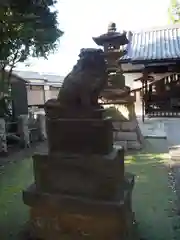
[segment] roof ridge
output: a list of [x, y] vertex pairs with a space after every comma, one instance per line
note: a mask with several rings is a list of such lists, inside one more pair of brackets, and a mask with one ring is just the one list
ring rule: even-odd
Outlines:
[[134, 34], [145, 32], [159, 31], [171, 29], [176, 29], [180, 28], [180, 23], [175, 23], [177, 24], [172, 24], [160, 26], [151, 27], [144, 29], [134, 30], [130, 31]]

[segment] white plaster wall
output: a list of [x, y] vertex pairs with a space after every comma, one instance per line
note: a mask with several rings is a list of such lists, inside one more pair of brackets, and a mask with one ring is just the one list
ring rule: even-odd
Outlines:
[[130, 89], [132, 89], [136, 88], [141, 87], [141, 83], [140, 81], [134, 82], [135, 79], [142, 77], [142, 73], [124, 73], [126, 85], [130, 87], [132, 88]]
[[28, 101], [28, 105], [31, 105], [44, 104], [44, 93], [43, 89], [41, 90], [30, 90], [30, 88], [27, 92]]
[[57, 98], [58, 97], [59, 89], [55, 90], [50, 90], [51, 98]]

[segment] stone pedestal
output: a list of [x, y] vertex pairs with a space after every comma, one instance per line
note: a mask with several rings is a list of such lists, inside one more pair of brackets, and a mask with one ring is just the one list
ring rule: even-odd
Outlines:
[[134, 109], [134, 103], [133, 103], [117, 107], [118, 111], [119, 111], [119, 115], [122, 115], [122, 113], [120, 112], [127, 111], [127, 116], [118, 120], [113, 121], [114, 135], [114, 141], [115, 141], [117, 145], [119, 145], [123, 146], [125, 150], [130, 149], [135, 150], [139, 150], [143, 147], [144, 141], [144, 139], [139, 126]]
[[110, 153], [106, 155], [92, 154], [93, 155], [81, 154], [48, 154], [36, 154], [33, 159], [34, 159], [34, 172], [35, 180], [37, 188], [42, 190], [44, 192], [59, 192], [67, 194], [77, 194], [80, 196], [89, 197], [95, 199], [109, 199], [114, 198], [114, 194], [115, 195], [120, 183], [124, 180], [124, 152], [122, 148], [118, 149], [115, 149]]
[[48, 141], [49, 151], [52, 152], [62, 151], [65, 152], [82, 153], [84, 152], [105, 154], [111, 151], [113, 146], [113, 141], [112, 122], [110, 118], [106, 118], [104, 119], [51, 119], [47, 119], [47, 127]]
[[105, 239], [109, 240], [128, 239], [134, 239], [133, 232], [133, 215], [131, 209], [131, 197], [134, 180], [133, 176], [129, 175], [119, 186], [116, 193], [118, 195], [111, 200], [110, 201], [91, 198], [87, 198], [75, 195], [56, 194], [58, 193], [51, 194], [46, 192], [38, 191], [34, 184], [23, 193], [25, 203], [31, 207], [30, 213], [31, 219], [31, 225], [32, 231], [38, 239], [48, 240], [52, 239], [54, 240], [66, 239]]
[[29, 148], [30, 146], [30, 141], [29, 128], [28, 115], [20, 115], [18, 118], [18, 132], [20, 136], [20, 145], [25, 148]]
[[[83, 114], [82, 109], [69, 113], [64, 110], [64, 118], [62, 113], [54, 109], [64, 109], [56, 105], [49, 105], [46, 109], [46, 124], [48, 140], [48, 152], [35, 154], [33, 158], [34, 174], [35, 183], [23, 192], [23, 197], [24, 203], [30, 207], [30, 225], [31, 233], [35, 239], [51, 240], [72, 239], [91, 239], [114, 240], [118, 239], [125, 240], [133, 240], [133, 215], [131, 207], [131, 198], [134, 181], [134, 175], [124, 173], [124, 149], [121, 147], [114, 147], [113, 140], [113, 131], [111, 118], [103, 118], [101, 110], [88, 112]], [[74, 113], [77, 115], [75, 119]], [[91, 115], [91, 118], [86, 117]]]
[[42, 141], [47, 139], [46, 127], [46, 123], [45, 116], [44, 114], [38, 114], [37, 117], [37, 123], [39, 131], [39, 139]]

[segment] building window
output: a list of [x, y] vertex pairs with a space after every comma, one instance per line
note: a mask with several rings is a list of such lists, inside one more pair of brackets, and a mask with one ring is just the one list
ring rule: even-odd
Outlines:
[[34, 85], [30, 85], [30, 90], [43, 90], [43, 86]]

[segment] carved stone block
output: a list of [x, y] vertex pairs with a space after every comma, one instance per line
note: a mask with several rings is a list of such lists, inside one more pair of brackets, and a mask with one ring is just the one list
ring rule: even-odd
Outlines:
[[110, 154], [104, 155], [94, 155], [62, 154], [54, 154], [50, 155], [42, 154], [37, 154], [33, 157], [34, 161], [34, 169], [35, 181], [37, 188], [45, 192], [60, 192], [66, 194], [75, 194], [79, 196], [90, 197], [90, 198], [109, 199], [113, 198], [116, 192], [120, 182], [124, 181], [124, 151], [120, 146], [118, 149], [114, 149]]
[[133, 175], [129, 175], [127, 179], [123, 184], [123, 186], [117, 194], [118, 198], [114, 201], [103, 201], [89, 200], [91, 199], [66, 195], [45, 193], [38, 191], [33, 185], [23, 193], [23, 199], [25, 203], [31, 207], [30, 214], [30, 221], [32, 230], [37, 238], [45, 240], [58, 240], [64, 237], [70, 237], [66, 239], [102, 239], [108, 240], [110, 239], [115, 240], [120, 239], [124, 240], [134, 238], [127, 238], [132, 234], [133, 220], [133, 215], [131, 209], [131, 197], [134, 180]]
[[102, 120], [96, 119], [47, 119], [46, 125], [47, 127], [48, 140], [49, 152], [58, 152], [79, 153], [88, 153], [95, 154], [97, 153], [106, 154], [112, 151], [113, 145], [113, 138], [112, 123], [111, 118], [106, 118]]

